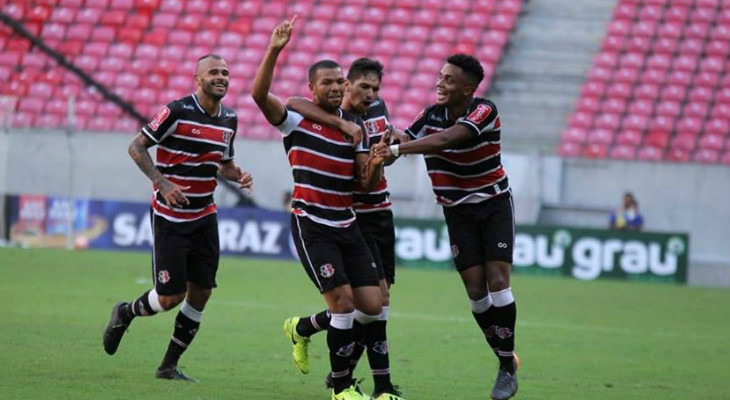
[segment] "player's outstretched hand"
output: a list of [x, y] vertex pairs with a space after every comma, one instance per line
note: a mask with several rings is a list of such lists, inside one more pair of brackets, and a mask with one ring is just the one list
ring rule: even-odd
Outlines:
[[177, 185], [173, 183], [167, 179], [163, 179], [157, 186], [158, 189], [162, 195], [165, 200], [167, 204], [173, 207], [180, 207], [189, 204], [189, 201], [183, 192], [191, 188], [188, 186], [185, 187]]
[[386, 143], [380, 142], [373, 147], [373, 152], [375, 157], [381, 157], [385, 159], [392, 157], [392, 153], [389, 146]]
[[362, 130], [361, 126], [359, 124], [346, 120], [342, 120], [339, 128], [347, 138], [349, 140], [356, 146], [361, 142], [363, 137]]
[[374, 165], [379, 165], [385, 163], [386, 157], [377, 154], [377, 150], [388, 146], [389, 144], [392, 131], [392, 127], [389, 125], [385, 133], [381, 137], [378, 143], [371, 147], [369, 157], [369, 162]]
[[283, 49], [291, 38], [292, 33], [294, 25], [299, 15], [294, 15], [291, 20], [287, 20], [282, 23], [275, 28], [272, 34], [270, 41], [270, 46], [275, 49]]

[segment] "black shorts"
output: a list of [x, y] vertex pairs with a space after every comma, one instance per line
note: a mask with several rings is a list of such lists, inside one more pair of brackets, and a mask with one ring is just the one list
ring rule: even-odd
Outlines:
[[155, 289], [158, 294], [167, 296], [186, 293], [188, 281], [195, 283], [204, 288], [216, 288], [216, 275], [218, 267], [220, 247], [218, 232], [217, 214], [212, 214], [191, 222], [173, 222], [152, 213], [152, 224], [154, 239], [152, 259], [153, 279], [155, 283]]
[[349, 284], [354, 288], [364, 286], [379, 286], [377, 267], [356, 223], [344, 228], [336, 228], [314, 222], [306, 217], [292, 214], [291, 221], [292, 236], [300, 259], [306, 272], [321, 293], [329, 291], [337, 287]]
[[378, 267], [378, 276], [380, 280], [385, 279], [391, 286], [395, 281], [395, 230], [393, 222], [393, 215], [390, 210], [382, 211], [361, 213], [357, 213], [357, 223], [365, 241]]
[[475, 265], [484, 265], [486, 261], [503, 261], [511, 264], [513, 259], [514, 231], [514, 221], [512, 195], [508, 192], [478, 203], [457, 205], [453, 207], [444, 207], [443, 211], [448, 229], [454, 262], [457, 270], [461, 271]]

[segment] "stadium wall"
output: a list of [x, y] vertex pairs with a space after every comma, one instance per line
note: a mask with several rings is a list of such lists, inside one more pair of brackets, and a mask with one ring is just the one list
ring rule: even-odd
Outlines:
[[[719, 166], [570, 159], [564, 161], [558, 157], [526, 153], [507, 154], [506, 163], [515, 193], [518, 222], [524, 224], [536, 223], [581, 227], [606, 227], [609, 211], [620, 204], [622, 194], [628, 190], [634, 192], [638, 199], [649, 231], [686, 232], [690, 235], [690, 284], [709, 284], [730, 286], [730, 248], [727, 244], [730, 232], [730, 168]], [[132, 138], [132, 134], [78, 133], [71, 136], [72, 161], [69, 156], [68, 136], [62, 132], [12, 131], [0, 136], [0, 190], [8, 194], [37, 194], [146, 202], [151, 198], [150, 184], [127, 156], [127, 147]], [[254, 175], [253, 200], [260, 206], [271, 209], [283, 209], [282, 195], [291, 189], [292, 181], [286, 158], [280, 141], [254, 141], [241, 139], [236, 142], [237, 163]], [[397, 215], [403, 217], [441, 218], [440, 208], [435, 205], [421, 157], [406, 157], [389, 169], [388, 176]], [[235, 197], [220, 189], [217, 193], [217, 201], [223, 205], [234, 205]], [[69, 161], [71, 165], [73, 178], [69, 178]]]

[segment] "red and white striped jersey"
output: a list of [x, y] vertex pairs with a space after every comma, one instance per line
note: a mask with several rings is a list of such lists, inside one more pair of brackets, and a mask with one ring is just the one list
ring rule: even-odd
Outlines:
[[220, 162], [233, 159], [233, 142], [237, 128], [237, 117], [234, 111], [221, 105], [217, 114], [213, 116], [206, 113], [199, 103], [195, 94], [174, 101], [161, 108], [152, 120], [142, 129], [142, 133], [157, 144], [156, 167], [165, 177], [175, 184], [190, 188], [183, 192], [190, 202], [185, 207], [173, 207], [167, 204], [156, 187], [152, 201], [153, 212], [173, 222], [184, 222], [196, 220], [217, 211], [212, 194], [217, 184], [216, 177]]
[[[292, 110], [287, 110], [284, 120], [276, 127], [283, 135], [283, 140], [294, 179], [294, 189], [292, 193], [292, 213], [305, 216], [315, 222], [334, 227], [347, 227], [355, 221], [355, 215], [352, 208], [355, 173], [355, 154], [356, 150], [341, 131], [307, 120], [300, 114]], [[359, 117], [340, 109], [339, 116], [353, 122], [362, 123]]]
[[445, 207], [454, 206], [459, 204], [479, 202], [509, 190], [508, 178], [501, 162], [501, 147], [500, 143], [501, 123], [495, 104], [489, 100], [475, 97], [462, 116], [451, 116], [444, 105], [432, 105], [423, 110], [406, 131], [414, 140], [446, 129], [456, 124], [464, 126], [472, 132], [473, 137], [452, 149], [447, 149], [434, 154], [424, 155], [428, 172], [437, 201]]

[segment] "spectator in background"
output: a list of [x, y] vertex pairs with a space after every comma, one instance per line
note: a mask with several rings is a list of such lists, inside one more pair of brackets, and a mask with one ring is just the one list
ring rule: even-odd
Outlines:
[[631, 192], [625, 192], [623, 200], [623, 206], [619, 209], [613, 211], [610, 216], [610, 228], [617, 230], [629, 230], [638, 231], [643, 229], [643, 218], [639, 211], [639, 206], [634, 196]]

